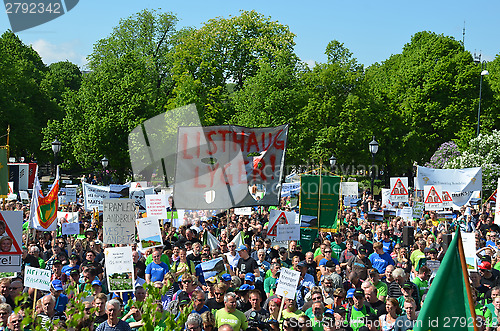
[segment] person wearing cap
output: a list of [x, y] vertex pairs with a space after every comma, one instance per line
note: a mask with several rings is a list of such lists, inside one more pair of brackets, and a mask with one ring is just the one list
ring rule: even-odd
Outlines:
[[102, 288], [102, 282], [98, 279], [96, 279], [92, 281], [91, 285], [92, 287], [92, 291], [94, 295], [96, 295], [100, 293], [102, 293], [103, 289]]
[[348, 315], [349, 325], [354, 331], [358, 331], [362, 326], [365, 326], [366, 317], [370, 314], [375, 314], [373, 308], [367, 306], [364, 302], [365, 298], [365, 292], [361, 289], [355, 289], [352, 294], [353, 298], [353, 305], [349, 308]]
[[[325, 244], [325, 248], [323, 252], [324, 256], [319, 262], [320, 276], [318, 277], [324, 276], [327, 274], [326, 265], [329, 261], [333, 261], [334, 265], [339, 265], [339, 261], [335, 258], [332, 257], [332, 252], [333, 252], [330, 246]], [[307, 263], [306, 266], [307, 268]]]
[[78, 256], [75, 254], [71, 254], [69, 258], [69, 264], [62, 267], [61, 271], [67, 275], [69, 277], [72, 270], [79, 270], [78, 260]]
[[366, 248], [362, 246], [358, 249], [357, 254], [350, 258], [347, 264], [347, 268], [348, 272], [355, 272], [361, 280], [366, 280], [368, 276], [367, 271], [369, 269], [373, 266], [367, 256], [367, 252]]
[[224, 308], [217, 310], [215, 314], [216, 326], [218, 328], [226, 324], [230, 325], [234, 331], [246, 330], [248, 327], [248, 321], [244, 314], [240, 311], [236, 309], [236, 293], [227, 293], [224, 297]]
[[97, 274], [100, 279], [102, 279], [104, 270], [101, 264], [95, 261], [96, 254], [94, 251], [88, 250], [85, 254], [85, 261], [83, 261], [80, 267], [81, 268], [91, 266], [96, 269]]
[[307, 266], [305, 261], [300, 261], [295, 268], [295, 271], [301, 272], [300, 273], [299, 283], [297, 287], [296, 298], [299, 309], [304, 305], [305, 301], [305, 296], [315, 285], [314, 279], [312, 275], [307, 274]]
[[[401, 309], [404, 309], [404, 304], [407, 299], [414, 296], [413, 295], [416, 286], [413, 282], [407, 281], [401, 287], [401, 291], [403, 295], [398, 298], [397, 298], [399, 305]], [[416, 305], [416, 309], [418, 312], [419, 308], [419, 302], [421, 301], [415, 301]]]
[[235, 289], [235, 294], [236, 292], [237, 298], [236, 309], [242, 312], [246, 312], [247, 310], [251, 309], [251, 305], [249, 301], [249, 291], [251, 290], [255, 290], [255, 286], [253, 286], [246, 284], [244, 284], [239, 287]]
[[244, 279], [247, 273], [253, 273], [255, 277], [260, 276], [259, 268], [257, 263], [249, 254], [246, 245], [240, 245], [236, 251], [241, 256], [236, 265], [236, 275], [242, 279]]
[[53, 280], [50, 284], [50, 292], [55, 299], [56, 300], [55, 305], [55, 310], [61, 313], [63, 313], [64, 312], [69, 301], [69, 299], [63, 292], [64, 288], [62, 283], [60, 280], [56, 279], [57, 280]]
[[490, 297], [490, 295], [491, 289], [500, 284], [500, 278], [496, 275], [494, 275], [498, 272], [492, 271], [491, 263], [487, 261], [483, 261], [479, 264], [478, 269], [479, 273], [481, 277], [480, 284], [488, 289], [488, 290], [485, 296]]

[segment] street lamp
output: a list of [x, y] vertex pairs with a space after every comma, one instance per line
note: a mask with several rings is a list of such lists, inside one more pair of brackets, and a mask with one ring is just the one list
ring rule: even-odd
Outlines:
[[332, 169], [336, 164], [336, 162], [337, 160], [334, 155], [332, 155], [329, 160], [330, 166]]
[[51, 144], [52, 149], [54, 154], [54, 177], [56, 177], [57, 173], [57, 156], [61, 149], [62, 144], [59, 140], [58, 142], [57, 136], [54, 141]]
[[104, 185], [107, 185], [106, 181], [104, 181], [104, 178], [108, 177], [107, 176], [105, 172], [105, 170], [107, 167], [109, 163], [109, 161], [105, 156], [101, 159], [101, 163], [103, 167], [103, 177]]
[[374, 161], [375, 155], [378, 151], [379, 145], [377, 141], [375, 140], [375, 136], [373, 136], [372, 140], [369, 144], [369, 150], [372, 156], [372, 160], [371, 177], [371, 192], [374, 197]]
[[481, 71], [480, 82], [479, 101], [478, 112], [477, 131], [477, 136], [479, 136], [480, 130], [480, 120], [481, 102], [482, 88], [482, 84], [483, 76], [485, 76], [489, 74], [489, 73], [487, 70], [483, 69], [483, 65], [485, 69], [486, 67], [486, 61], [483, 61], [481, 64]]

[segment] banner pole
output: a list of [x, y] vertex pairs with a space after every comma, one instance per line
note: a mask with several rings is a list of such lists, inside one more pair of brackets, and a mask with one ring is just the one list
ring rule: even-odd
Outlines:
[[284, 305], [284, 302], [285, 298], [283, 297], [281, 297], [282, 301], [281, 299], [281, 304], [278, 317], [278, 322], [280, 321]]
[[469, 277], [465, 257], [460, 229], [458, 229], [458, 249], [461, 262], [461, 267], [464, 279], [468, 300], [470, 312], [474, 322], [473, 327], [474, 327], [474, 331], [478, 331], [476, 315], [474, 304], [472, 299], [471, 286], [469, 282]]
[[318, 203], [318, 232], [321, 232], [320, 224], [321, 208], [321, 201], [322, 183], [322, 159], [320, 159], [320, 170], [319, 168], [320, 173], [319, 184]]
[[33, 303], [33, 319], [35, 319], [36, 315], [36, 310], [37, 294], [37, 288], [35, 288]]

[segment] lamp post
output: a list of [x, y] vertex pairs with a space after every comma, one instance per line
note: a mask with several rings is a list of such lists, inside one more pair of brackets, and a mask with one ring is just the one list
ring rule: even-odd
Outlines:
[[483, 76], [485, 76], [489, 74], [489, 73], [487, 70], [483, 69], [483, 66], [486, 67], [486, 61], [482, 61], [484, 62], [481, 62], [481, 67], [480, 84], [479, 99], [478, 112], [477, 131], [477, 135], [475, 136], [479, 136], [480, 130], [480, 120], [481, 102], [482, 88], [482, 84]]
[[371, 178], [371, 192], [373, 196], [374, 194], [374, 162], [375, 154], [377, 154], [379, 146], [378, 142], [375, 140], [375, 136], [373, 136], [372, 140], [369, 144], [369, 150], [372, 156]]
[[[101, 160], [101, 163], [103, 167], [103, 177], [105, 178], [107, 177], [105, 171], [109, 163], [109, 161], [106, 157], [105, 155]], [[105, 183], [104, 181], [104, 185], [107, 185], [106, 181]]]
[[57, 136], [54, 141], [51, 144], [52, 149], [54, 154], [54, 178], [56, 177], [57, 173], [57, 156], [61, 149], [62, 144], [59, 140], [58, 142]]
[[329, 160], [330, 166], [333, 170], [333, 168], [336, 164], [337, 159], [336, 159], [334, 155], [332, 155]]

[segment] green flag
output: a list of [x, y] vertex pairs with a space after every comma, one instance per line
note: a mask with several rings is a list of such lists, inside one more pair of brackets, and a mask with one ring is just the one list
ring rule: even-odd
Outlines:
[[462, 259], [460, 258], [459, 245], [462, 246], [461, 236], [458, 228], [454, 237], [441, 263], [440, 267], [427, 295], [414, 327], [414, 331], [457, 330], [474, 330], [473, 316], [469, 304], [469, 300], [467, 289], [470, 285], [468, 279], [464, 279], [462, 267]]
[[8, 178], [9, 180], [9, 172], [7, 162], [7, 149], [3, 148], [0, 148], [0, 196], [7, 197], [9, 193]]
[[[300, 207], [301, 227], [314, 228], [319, 229], [319, 231], [335, 232], [337, 229], [337, 217], [339, 202], [340, 183], [341, 179], [339, 176], [334, 176], [322, 175], [321, 177], [316, 175], [301, 175]], [[321, 191], [319, 189], [321, 182]]]

